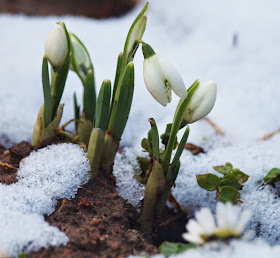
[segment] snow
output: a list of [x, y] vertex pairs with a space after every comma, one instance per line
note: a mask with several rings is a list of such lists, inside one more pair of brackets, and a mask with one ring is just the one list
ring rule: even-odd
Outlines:
[[[215, 173], [211, 167], [229, 162], [250, 176], [241, 192], [242, 208], [252, 210], [254, 215], [246, 230], [258, 228], [260, 236], [264, 239], [251, 243], [236, 240], [219, 252], [219, 257], [254, 257], [278, 257], [280, 252], [278, 246], [270, 247], [265, 241], [272, 245], [280, 244], [279, 207], [279, 200], [273, 188], [269, 186], [263, 186], [258, 182], [272, 167], [280, 167], [279, 152], [280, 136], [277, 135], [266, 141], [256, 140], [261, 136], [280, 127], [279, 113], [280, 79], [279, 73], [280, 61], [280, 53], [279, 14], [280, 2], [276, 0], [267, 1], [241, 0], [230, 1], [216, 0], [194, 0], [184, 1], [152, 0], [149, 7], [147, 28], [143, 40], [150, 44], [156, 52], [167, 59], [178, 69], [188, 88], [198, 77], [202, 83], [211, 79], [217, 82], [218, 88], [217, 102], [209, 116], [227, 135], [222, 137], [204, 120], [191, 124], [189, 141], [204, 148], [207, 153], [193, 156], [185, 150], [182, 156], [180, 172], [173, 192], [180, 204], [192, 214], [201, 207], [209, 207], [213, 210], [215, 206], [214, 193], [203, 190], [196, 183], [195, 175], [201, 173]], [[30, 140], [37, 113], [43, 102], [41, 79], [41, 66], [45, 38], [55, 25], [58, 19], [63, 20], [69, 30], [77, 34], [87, 47], [94, 63], [97, 89], [105, 78], [113, 80], [118, 53], [122, 50], [128, 28], [144, 4], [142, 1], [137, 8], [121, 18], [98, 20], [76, 17], [27, 17], [23, 15], [0, 15], [1, 55], [0, 67], [1, 75], [1, 102], [0, 133], [16, 141]], [[128, 124], [123, 136], [121, 144], [126, 147], [123, 155], [118, 154], [115, 164], [115, 172], [118, 176], [118, 185], [121, 195], [137, 206], [143, 195], [143, 187], [133, 180], [133, 172], [138, 169], [135, 159], [141, 152], [140, 142], [149, 129], [148, 117], [153, 117], [156, 121], [161, 134], [164, 130], [166, 124], [171, 122], [178, 100], [174, 93], [172, 103], [165, 107], [160, 106], [150, 95], [145, 87], [142, 74], [143, 59], [140, 48], [135, 59], [136, 78], [134, 99]], [[80, 182], [71, 182], [73, 170], [68, 183], [74, 184], [67, 190], [61, 191], [62, 181], [60, 175], [37, 165], [38, 175], [29, 167], [22, 175], [17, 186], [21, 183], [22, 194], [13, 190], [13, 186], [0, 186], [0, 205], [14, 209], [5, 196], [8, 191], [15, 203], [27, 203], [21, 208], [22, 220], [32, 221], [34, 225], [29, 232], [37, 232], [42, 215], [52, 211], [55, 199], [62, 195], [72, 197], [75, 191], [71, 190], [75, 183], [77, 188]], [[82, 102], [82, 86], [77, 76], [70, 72], [62, 101], [65, 105], [63, 123], [73, 117], [72, 91], [77, 91], [78, 101]], [[47, 236], [53, 234], [57, 236], [55, 243], [50, 243], [50, 237], [41, 238], [37, 235], [36, 241], [43, 241], [37, 246], [64, 243], [68, 240], [58, 230], [47, 226], [40, 226], [40, 230], [48, 230]], [[190, 257], [202, 257], [209, 253], [209, 257], [217, 257], [216, 251], [203, 251], [191, 251]], [[15, 254], [21, 245], [11, 246], [7, 236], [4, 248]], [[51, 172], [52, 177], [57, 177], [53, 185], [44, 185], [43, 179]], [[7, 217], [1, 207], [0, 224]], [[78, 165], [74, 161], [64, 169]], [[18, 234], [26, 244], [30, 239], [24, 240], [22, 234]], [[39, 197], [33, 199], [32, 193]], [[21, 226], [15, 223], [15, 228]], [[45, 194], [50, 193], [52, 197]]]
[[44, 219], [43, 215], [52, 213], [56, 205], [56, 199], [61, 198], [72, 198], [80, 187], [89, 180], [89, 163], [84, 152], [79, 146], [72, 144], [60, 144], [58, 145], [51, 145], [36, 152], [32, 152], [30, 156], [24, 159], [20, 165], [18, 172], [18, 180], [16, 183], [9, 185], [0, 184], [0, 226], [1, 230], [0, 235], [0, 245], [4, 252], [10, 256], [15, 257], [22, 251], [28, 252], [32, 250], [37, 250], [42, 247], [50, 246], [56, 246], [68, 243], [68, 238], [65, 234], [55, 227], [49, 225]]

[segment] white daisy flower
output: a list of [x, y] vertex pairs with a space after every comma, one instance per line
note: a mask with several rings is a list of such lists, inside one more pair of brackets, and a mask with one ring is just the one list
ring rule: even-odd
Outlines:
[[186, 226], [188, 232], [183, 234], [183, 238], [189, 242], [199, 245], [201, 245], [209, 241], [217, 239], [223, 240], [233, 238], [240, 238], [244, 230], [252, 215], [250, 211], [246, 210], [241, 212], [241, 208], [233, 205], [229, 203], [224, 204], [219, 202], [216, 207], [216, 224], [213, 214], [209, 208], [204, 208], [199, 211], [195, 215], [196, 220], [190, 219]]

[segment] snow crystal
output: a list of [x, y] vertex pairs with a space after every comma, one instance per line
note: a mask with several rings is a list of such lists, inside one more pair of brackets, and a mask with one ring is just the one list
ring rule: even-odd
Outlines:
[[56, 199], [61, 198], [72, 198], [75, 194], [80, 186], [88, 181], [89, 177], [89, 163], [84, 152], [79, 146], [72, 144], [59, 144], [49, 146], [32, 153], [20, 163], [18, 174], [18, 180], [16, 183], [9, 185], [0, 184], [0, 246], [9, 256], [16, 257], [18, 253], [23, 251], [27, 252], [36, 250], [50, 245], [55, 246], [67, 243], [68, 237], [61, 231], [45, 222], [43, 215], [53, 213], [56, 203]]
[[135, 175], [141, 173], [139, 166], [137, 159], [136, 159], [138, 155], [143, 157], [143, 154], [132, 151], [128, 148], [124, 148], [123, 154], [117, 153], [114, 165], [114, 169], [113, 172], [116, 178], [116, 183], [118, 192], [121, 197], [127, 200], [130, 200], [135, 207], [140, 208], [140, 202], [144, 196], [144, 185], [140, 183], [135, 179]]

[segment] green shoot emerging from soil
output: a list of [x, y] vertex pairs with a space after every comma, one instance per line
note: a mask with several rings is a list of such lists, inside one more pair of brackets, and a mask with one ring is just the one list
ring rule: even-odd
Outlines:
[[[216, 84], [211, 81], [201, 86], [198, 80], [194, 82], [194, 83], [186, 92], [187, 97], [179, 101], [173, 120], [173, 124], [168, 124], [166, 128], [166, 132], [161, 136], [162, 142], [165, 147], [164, 149], [160, 149], [159, 144], [159, 137], [156, 123], [153, 118], [148, 119], [151, 125], [151, 129], [148, 134], [148, 138], [144, 138], [142, 141], [142, 147], [148, 152], [151, 159], [150, 163], [146, 160], [139, 158], [141, 169], [147, 168], [147, 172], [144, 176], [144, 181], [146, 181], [146, 185], [143, 210], [139, 221], [142, 231], [151, 232], [154, 219], [162, 212], [166, 202], [169, 197], [172, 188], [179, 172], [180, 166], [180, 158], [189, 135], [189, 125], [185, 127], [185, 131], [178, 145], [175, 155], [171, 161], [172, 151], [177, 147], [177, 134], [180, 129], [184, 127], [185, 125], [196, 121], [209, 113], [214, 105], [216, 96]], [[211, 104], [210, 102], [202, 108], [199, 108], [200, 104], [207, 102], [211, 98]], [[196, 117], [196, 119], [189, 119], [190, 110], [192, 113], [192, 117]], [[208, 90], [207, 94], [203, 93]], [[205, 91], [205, 85], [207, 86]]]
[[[71, 57], [70, 52], [70, 41], [68, 32], [63, 22], [58, 22], [57, 25], [47, 38], [45, 42], [45, 54], [43, 58], [42, 73], [42, 80], [44, 96], [44, 104], [41, 108], [34, 126], [32, 141], [32, 145], [38, 147], [51, 141], [55, 136], [57, 132], [62, 115], [63, 110], [63, 106], [60, 102], [64, 89], [69, 69]], [[49, 73], [48, 62], [51, 66], [51, 79], [49, 79]]]

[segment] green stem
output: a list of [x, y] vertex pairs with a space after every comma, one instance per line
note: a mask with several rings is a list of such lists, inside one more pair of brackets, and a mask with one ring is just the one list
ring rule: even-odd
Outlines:
[[[183, 120], [183, 116], [186, 110], [186, 108], [191, 98], [192, 93], [190, 92], [188, 97], [184, 100], [179, 102], [179, 103], [176, 110], [173, 121], [169, 140], [163, 158], [162, 164], [165, 175], [168, 171], [169, 165], [174, 144], [175, 144], [177, 134], [181, 124]], [[199, 86], [199, 81], [195, 81], [193, 85], [191, 86], [192, 92], [194, 92], [193, 88], [194, 89]]]

